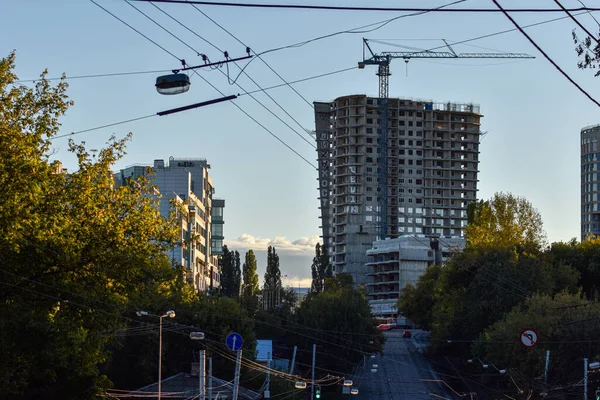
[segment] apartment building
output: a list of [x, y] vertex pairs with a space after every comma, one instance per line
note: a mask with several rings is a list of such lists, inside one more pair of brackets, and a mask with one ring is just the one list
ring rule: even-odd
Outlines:
[[407, 235], [397, 238], [374, 242], [373, 247], [366, 252], [367, 262], [367, 282], [366, 286], [368, 299], [375, 316], [380, 317], [398, 318], [400, 325], [406, 325], [396, 307], [397, 302], [403, 288], [409, 283], [415, 285], [420, 276], [424, 273], [428, 266], [436, 263], [441, 264], [454, 254], [465, 248], [465, 238], [448, 238], [440, 239], [419, 234], [420, 235]]
[[598, 125], [588, 126], [581, 129], [580, 156], [581, 154], [581, 240], [584, 241], [588, 235], [595, 236], [600, 236], [600, 204], [599, 195], [600, 191], [598, 187], [600, 182], [600, 149], [599, 145], [600, 137], [600, 124]]
[[[481, 114], [477, 105], [394, 98], [388, 100], [389, 109], [388, 118], [387, 228], [386, 238], [395, 238], [401, 235], [438, 235], [443, 238], [461, 238], [467, 222], [467, 205], [476, 199], [477, 192]], [[337, 98], [332, 102], [315, 102], [315, 117], [322, 240], [334, 266], [334, 273], [349, 272], [357, 284], [368, 284], [366, 252], [378, 238], [380, 189], [378, 181], [378, 162], [380, 150], [378, 139], [378, 99], [360, 95], [351, 95]]]
[[158, 188], [161, 195], [160, 214], [166, 217], [174, 210], [173, 203], [178, 205], [175, 210], [180, 231], [180, 245], [173, 248], [169, 255], [174, 266], [182, 265], [186, 271], [186, 281], [198, 291], [205, 291], [219, 288], [221, 273], [217, 257], [222, 254], [224, 214], [225, 200], [213, 198], [215, 191], [212, 180], [209, 174], [210, 165], [204, 158], [180, 158], [170, 157], [167, 164], [163, 159], [154, 160], [153, 166], [136, 165], [125, 168], [114, 175], [116, 186], [126, 184], [128, 178], [136, 178], [140, 176], [148, 176]]

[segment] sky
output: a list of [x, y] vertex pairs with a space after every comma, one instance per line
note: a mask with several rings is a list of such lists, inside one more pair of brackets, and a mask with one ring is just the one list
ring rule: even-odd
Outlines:
[[[222, 103], [164, 117], [155, 117], [73, 135], [75, 141], [84, 141], [89, 149], [101, 149], [112, 135], [119, 137], [134, 132], [125, 157], [115, 165], [115, 169], [175, 157], [207, 157], [217, 197], [225, 198], [225, 243], [243, 253], [250, 247], [257, 251], [260, 277], [265, 271], [267, 246], [274, 245], [280, 255], [284, 282], [295, 286], [309, 282], [311, 259], [320, 236], [317, 191], [316, 154], [307, 131], [315, 128], [311, 101], [329, 101], [349, 93], [377, 96], [378, 86], [374, 68], [357, 69], [292, 85], [304, 99], [285, 86], [267, 91], [283, 110], [261, 91], [253, 95], [264, 107], [243, 92], [259, 88], [244, 74], [235, 81], [243, 88], [230, 84], [240, 70], [229, 64], [229, 74], [205, 68], [197, 72], [225, 95], [241, 94], [234, 102], [263, 126], [259, 125], [229, 102]], [[481, 104], [482, 131], [486, 132], [480, 147], [479, 199], [488, 198], [500, 190], [527, 198], [541, 213], [549, 242], [580, 236], [579, 131], [585, 126], [600, 123], [599, 108], [567, 81], [517, 30], [453, 47], [458, 52], [525, 52], [537, 57], [531, 60], [429, 60], [393, 61], [389, 96]], [[202, 64], [201, 53], [216, 61], [224, 58], [208, 41], [234, 58], [246, 55], [246, 45], [259, 52], [397, 17], [407, 13], [260, 9], [207, 6], [197, 7], [237, 38], [240, 42], [188, 4], [156, 4], [179, 22], [147, 3], [131, 2], [167, 29], [161, 29], [124, 0], [94, 0], [99, 4], [164, 48], [163, 50], [94, 4], [91, 0], [24, 0], [4, 2], [0, 35], [0, 57], [17, 50], [17, 75], [30, 83], [46, 68], [49, 77], [76, 76], [124, 72], [167, 71], [180, 67], [179, 58], [191, 65]], [[501, 13], [429, 13], [424, 15], [400, 18], [372, 32], [339, 35], [263, 55], [262, 59], [284, 79], [293, 81], [355, 66], [362, 58], [362, 38], [379, 39], [396, 45], [426, 48], [441, 46], [443, 38], [451, 43], [514, 28]], [[218, 98], [222, 95], [196, 75], [191, 75], [191, 89], [179, 96], [160, 96], [153, 85], [160, 72], [96, 78], [70, 79], [68, 94], [75, 104], [62, 120], [61, 135], [158, 113], [167, 109]], [[591, 70], [579, 70], [571, 34], [576, 25], [569, 18], [526, 29], [530, 35], [570, 76], [596, 98], [600, 98], [599, 80]], [[261, 0], [266, 3], [406, 7], [438, 7], [446, 2], [427, 0]], [[282, 80], [259, 59], [255, 59], [244, 69], [262, 88], [282, 84]], [[68, 138], [54, 139], [55, 156], [68, 168], [76, 168], [75, 159], [68, 151]], [[519, 24], [524, 25], [564, 16], [564, 14], [533, 13], [513, 15]], [[503, 7], [540, 7], [540, 0], [501, 0]], [[469, 7], [494, 8], [489, 0], [467, 0], [453, 8]], [[598, 33], [598, 25], [587, 13], [576, 17], [591, 30]], [[374, 52], [402, 50], [392, 46], [373, 43]], [[579, 1], [563, 0], [565, 6], [580, 7]], [[299, 157], [272, 135], [279, 138], [308, 161]]]

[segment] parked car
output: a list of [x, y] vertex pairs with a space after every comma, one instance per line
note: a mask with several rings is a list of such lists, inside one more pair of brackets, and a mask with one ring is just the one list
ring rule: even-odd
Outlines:
[[411, 332], [407, 330], [404, 330], [403, 333], [403, 337], [406, 338], [411, 338], [412, 336]]
[[378, 330], [387, 331], [391, 329], [391, 325], [389, 324], [381, 324], [377, 326], [377, 328]]

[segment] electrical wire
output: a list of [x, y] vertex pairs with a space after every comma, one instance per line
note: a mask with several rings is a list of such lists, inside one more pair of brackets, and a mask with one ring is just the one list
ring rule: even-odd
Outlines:
[[[302, 134], [293, 128], [291, 126], [255, 97], [250, 95], [251, 98], [267, 111], [290, 129], [305, 142], [314, 148], [316, 148], [314, 144], [306, 139], [303, 134]], [[301, 124], [268, 93], [264, 91], [260, 85], [246, 73], [244, 72], [247, 77], [260, 89], [287, 115], [303, 129]], [[135, 7], [134, 8], [160, 28], [170, 33], [171, 36], [176, 37], [179, 41], [184, 42], [159, 23]], [[248, 92], [240, 85], [236, 82], [232, 82], [246, 93]], [[202, 39], [218, 50], [223, 51], [205, 39]], [[162, 9], [161, 11], [165, 14], [173, 19], [176, 19]], [[225, 75], [229, 79], [229, 73], [224, 73], [220, 68], [219, 71]], [[196, 53], [200, 54], [189, 45], [187, 46], [193, 49]], [[192, 71], [200, 76], [196, 70]], [[188, 30], [193, 31], [189, 27]], [[197, 33], [196, 36], [201, 37]], [[180, 25], [184, 26], [186, 25], [182, 24]], [[238, 64], [234, 62], [234, 64]]]
[[499, 9], [521, 33], [562, 75], [581, 92], [589, 99], [598, 106], [600, 107], [600, 103], [595, 99], [586, 91], [578, 84], [543, 50], [541, 48], [524, 30], [510, 15], [507, 10], [506, 10], [499, 4], [497, 0], [492, 0]]
[[[294, 153], [310, 166], [317, 170], [317, 167], [309, 161], [297, 151], [283, 140], [243, 109], [236, 103], [232, 102], [234, 106], [266, 131], [277, 140]], [[142, 36], [170, 55], [178, 60], [182, 60], [174, 54], [158, 44], [142, 33], [138, 30], [131, 26], [111, 12], [98, 4], [93, 0], [89, 0], [91, 1], [114, 18], [123, 23]], [[223, 96], [226, 95], [196, 71], [194, 69], [192, 72], [198, 76]]]
[[[307, 104], [312, 108], [314, 108], [311, 102], [310, 102], [303, 96], [287, 81], [268, 63], [257, 53], [248, 46], [238, 38], [216, 21], [201, 10], [195, 5], [192, 4], [193, 8], [203, 15], [204, 17], [208, 19], [224, 31], [230, 36], [243, 46], [250, 49], [253, 54], [257, 57], [276, 75], [295, 93]], [[250, 61], [244, 68], [242, 68], [240, 73], [244, 72], [245, 68], [249, 65]]]
[[587, 34], [589, 38], [593, 40], [598, 44], [600, 44], [600, 41], [584, 26], [573, 16], [573, 14], [562, 5], [559, 0], [554, 0], [554, 1], [571, 19], [573, 21]]
[[[587, 11], [587, 12], [596, 23], [600, 26], [600, 23], [595, 17], [592, 13], [591, 11]], [[578, 1], [582, 6], [586, 7], [586, 6], [583, 2], [582, 0], [578, 0]]]
[[[308, 5], [288, 4], [239, 3], [235, 3], [211, 1], [181, 0], [132, 0], [142, 2], [151, 2], [173, 4], [190, 4], [233, 7], [253, 8], [290, 9], [332, 10], [337, 11], [376, 11], [417, 12], [427, 11], [429, 9], [423, 8], [397, 7], [361, 7], [339, 6]], [[459, 9], [444, 9], [438, 11], [445, 12], [472, 13], [498, 13], [500, 10], [485, 8], [487, 9], [477, 8], [463, 8]], [[531, 13], [559, 12], [562, 10], [538, 8], [515, 8], [506, 10], [510, 12]], [[570, 11], [600, 11], [599, 7], [580, 7], [567, 9]]]
[[[240, 88], [245, 94], [247, 94], [267, 111], [278, 119], [304, 141], [312, 147], [317, 148], [314, 144], [306, 139], [305, 136], [293, 128], [286, 122], [277, 115], [269, 108], [245, 90], [241, 85], [236, 82], [237, 78], [232, 82], [229, 76], [229, 73], [225, 73], [221, 70], [218, 70], [228, 78], [230, 84], [234, 84]], [[235, 61], [234, 63], [242, 71], [239, 73], [243, 73], [264, 93], [291, 119], [304, 130], [303, 126], [278, 102], [268, 93], [245, 71], [245, 67], [243, 68], [239, 67]], [[165, 11], [152, 4], [156, 7], [163, 13], [172, 19], [178, 21], [178, 23], [196, 36], [200, 38], [217, 50], [223, 52], [223, 50], [201, 36], [193, 30], [182, 23]], [[200, 10], [195, 8], [223, 30], [224, 30], [235, 38], [232, 34], [205, 14]], [[154, 23], [164, 29], [166, 29], [156, 21], [151, 19]], [[243, 43], [236, 38], [241, 43]], [[245, 45], [246, 48], [249, 48]]]

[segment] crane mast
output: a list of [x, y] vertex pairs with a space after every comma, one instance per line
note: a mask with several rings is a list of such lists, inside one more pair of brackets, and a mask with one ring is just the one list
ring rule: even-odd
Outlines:
[[[380, 151], [378, 161], [378, 219], [377, 240], [383, 240], [389, 236], [395, 237], [398, 233], [397, 228], [398, 223], [396, 202], [392, 200], [392, 216], [396, 215], [391, 222], [393, 227], [389, 230], [388, 209], [388, 185], [395, 191], [394, 195], [397, 195], [397, 168], [394, 164], [390, 169], [389, 159], [390, 144], [388, 140], [389, 129], [388, 124], [389, 106], [388, 108], [390, 67], [391, 60], [401, 58], [407, 62], [412, 58], [431, 58], [438, 59], [442, 58], [455, 59], [534, 59], [531, 55], [523, 53], [456, 53], [448, 43], [444, 41], [449, 50], [437, 52], [428, 50], [412, 52], [382, 52], [378, 54], [372, 51], [368, 39], [363, 38], [363, 60], [357, 64], [361, 70], [367, 65], [378, 65], [378, 70], [376, 74], [379, 78], [378, 109], [378, 135]], [[391, 148], [393, 154], [397, 144], [397, 140], [393, 140]], [[368, 54], [364, 51], [368, 49]]]

